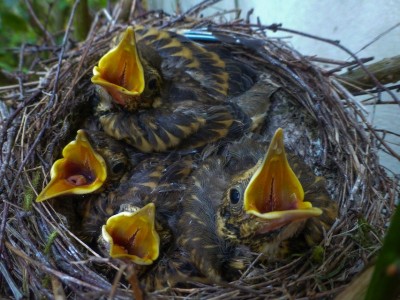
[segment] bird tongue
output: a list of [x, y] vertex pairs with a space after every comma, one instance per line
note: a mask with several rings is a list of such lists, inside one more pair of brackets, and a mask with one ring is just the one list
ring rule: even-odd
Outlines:
[[119, 44], [104, 55], [100, 60], [97, 66], [94, 67], [93, 72], [92, 82], [105, 88], [117, 103], [126, 106], [127, 102], [138, 97], [143, 91], [145, 86], [144, 73], [143, 67], [137, 50], [135, 34], [133, 29], [130, 25], [126, 30]]
[[96, 153], [90, 144], [83, 130], [79, 130], [76, 139], [70, 143], [64, 148], [62, 153], [64, 158], [57, 160], [53, 165], [51, 171], [51, 180], [49, 183], [37, 197], [36, 201], [40, 202], [57, 196], [71, 194], [83, 194], [90, 193], [100, 188], [106, 179], [107, 175], [107, 170], [105, 161], [100, 155]]
[[318, 208], [312, 207], [311, 202], [304, 202], [304, 192], [301, 184], [291, 168], [286, 157], [283, 138], [283, 131], [280, 127], [274, 134], [266, 155], [261, 164], [252, 177], [244, 193], [244, 209], [248, 214], [252, 214], [266, 222], [265, 226], [261, 230], [264, 232], [278, 228], [294, 221], [320, 215], [323, 212]]

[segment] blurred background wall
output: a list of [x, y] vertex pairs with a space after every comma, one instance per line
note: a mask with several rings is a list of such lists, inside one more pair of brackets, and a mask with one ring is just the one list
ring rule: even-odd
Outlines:
[[[274, 23], [281, 23], [284, 27], [334, 40], [340, 40], [341, 44], [346, 47], [361, 58], [374, 56], [375, 61], [388, 57], [400, 55], [400, 0], [375, 1], [369, 0], [352, 1], [348, 0], [286, 0], [282, 1], [278, 0], [223, 0], [216, 4], [205, 13], [210, 15], [237, 7], [241, 9], [241, 17], [245, 18], [248, 11], [254, 7], [254, 11], [250, 18], [251, 23], [256, 23], [258, 16], [262, 24], [267, 25]], [[336, 47], [304, 37], [282, 33], [266, 32], [271, 37], [282, 37], [293, 47], [304, 55], [313, 55], [325, 58], [344, 60], [351, 60], [348, 54]], [[368, 117], [371, 123], [376, 127], [389, 130], [400, 134], [400, 107], [396, 105], [364, 106], [368, 112]], [[183, 12], [201, 1], [197, 0], [174, 1], [150, 0], [149, 7], [156, 9], [161, 9], [172, 14], [176, 8], [178, 2]], [[400, 161], [384, 153], [380, 153], [382, 164], [400, 177]], [[399, 144], [400, 138], [389, 137], [388, 140]], [[400, 145], [394, 145], [395, 150], [400, 154]], [[382, 95], [382, 100], [389, 100], [388, 95]], [[229, 13], [222, 18], [229, 19]]]

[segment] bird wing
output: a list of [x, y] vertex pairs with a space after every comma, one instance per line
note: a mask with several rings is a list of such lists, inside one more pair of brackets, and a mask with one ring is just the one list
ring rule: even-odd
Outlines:
[[154, 48], [163, 59], [161, 68], [164, 76], [176, 79], [176, 74], [177, 70], [184, 70], [185, 74], [201, 85], [201, 87], [216, 98], [225, 97], [228, 93], [228, 75], [225, 70], [225, 62], [214, 52], [205, 50], [205, 48], [183, 36], [173, 32], [159, 30], [155, 28], [148, 28], [137, 26], [135, 29], [137, 36], [138, 43], [144, 43]]
[[83, 199], [79, 203], [81, 215], [81, 224], [80, 235], [84, 237], [95, 238], [99, 235], [101, 227], [109, 217], [129, 206], [141, 207], [153, 202], [156, 206], [156, 215], [157, 221], [167, 226], [168, 218], [178, 211], [178, 196], [184, 188], [184, 179], [190, 174], [193, 167], [193, 162], [191, 156], [182, 157], [178, 154], [173, 153], [168, 155], [160, 154], [155, 154], [150, 157], [148, 156], [126, 175], [123, 182], [116, 183], [101, 194], [94, 194], [87, 199]]
[[120, 140], [123, 140], [143, 152], [165, 151], [171, 148], [192, 148], [202, 146], [207, 143], [215, 141], [223, 137], [236, 137], [246, 132], [250, 125], [251, 120], [245, 115], [237, 105], [230, 103], [222, 105], [193, 105], [190, 101], [175, 108], [171, 106], [156, 108], [149, 110], [141, 110], [134, 114], [124, 111], [117, 111], [100, 115], [100, 121], [106, 133]]

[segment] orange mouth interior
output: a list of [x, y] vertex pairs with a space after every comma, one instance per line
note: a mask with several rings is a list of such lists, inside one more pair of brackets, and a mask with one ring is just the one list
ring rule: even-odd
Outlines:
[[58, 196], [72, 194], [85, 194], [93, 192], [100, 188], [103, 184], [107, 177], [107, 170], [105, 161], [92, 147], [87, 139], [83, 130], [79, 130], [76, 139], [67, 145], [63, 150], [63, 157], [55, 162], [51, 169], [51, 179], [49, 183], [38, 196], [36, 201], [39, 202]]
[[311, 203], [304, 200], [304, 192], [300, 182], [290, 166], [286, 156], [283, 137], [283, 131], [280, 127], [276, 132], [271, 142], [266, 155], [249, 182], [244, 194], [244, 209], [247, 213], [269, 222], [273, 229], [283, 226], [287, 223], [315, 216], [319, 216], [322, 212], [319, 208], [313, 207]]
[[127, 99], [134, 97], [140, 96], [145, 87], [144, 72], [143, 68], [137, 48], [136, 43], [135, 32], [131, 26], [126, 29], [126, 30], [119, 44], [104, 55], [100, 60], [97, 66], [94, 67], [93, 72], [93, 76], [91, 80], [95, 84], [104, 87], [116, 102], [124, 106], [126, 105]]
[[159, 237], [157, 232], [155, 229], [155, 207], [153, 203], [150, 203], [141, 209], [134, 212], [123, 212], [113, 216], [108, 219], [106, 225], [103, 226], [102, 233], [103, 237], [110, 245], [110, 256], [116, 258], [127, 258], [140, 265], [148, 265], [158, 258], [159, 252]]

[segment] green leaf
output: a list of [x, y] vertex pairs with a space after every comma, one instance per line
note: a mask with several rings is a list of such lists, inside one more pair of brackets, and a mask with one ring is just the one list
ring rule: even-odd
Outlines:
[[3, 33], [7, 30], [9, 30], [13, 32], [23, 32], [27, 30], [27, 26], [26, 21], [20, 16], [10, 11], [4, 11], [0, 13], [0, 22], [2, 29]]
[[384, 242], [379, 254], [371, 281], [367, 291], [366, 300], [383, 299], [388, 300], [393, 299], [397, 299], [400, 291], [400, 240], [399, 236], [400, 228], [400, 209], [397, 209], [392, 217], [391, 223], [385, 237]]

